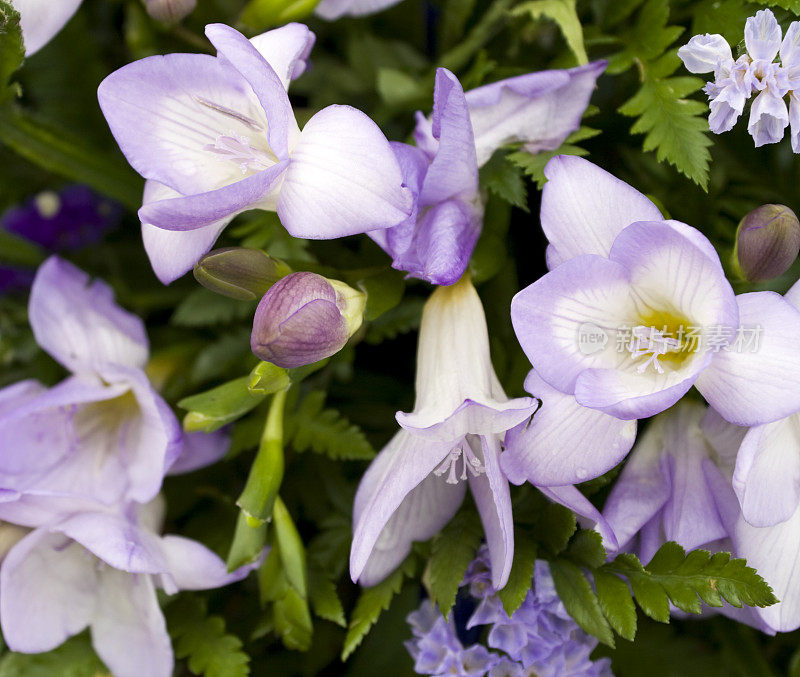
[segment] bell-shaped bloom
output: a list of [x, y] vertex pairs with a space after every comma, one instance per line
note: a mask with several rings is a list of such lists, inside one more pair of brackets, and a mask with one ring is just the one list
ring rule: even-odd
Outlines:
[[170, 640], [156, 594], [158, 588], [171, 595], [180, 590], [198, 590], [218, 587], [243, 578], [252, 567], [245, 567], [229, 574], [221, 559], [198, 542], [174, 535], [159, 536], [163, 504], [158, 499], [145, 506], [131, 504], [125, 510], [76, 513], [31, 531], [10, 549], [0, 570], [0, 621], [5, 642], [12, 650], [25, 653], [37, 653], [50, 651], [72, 636], [90, 628], [95, 651], [116, 677], [168, 677], [173, 673], [174, 661]]
[[36, 52], [51, 40], [64, 26], [75, 13], [81, 4], [81, 0], [12, 0], [11, 3], [20, 15], [20, 25], [22, 30], [26, 57]]
[[39, 345], [73, 374], [49, 390], [34, 381], [21, 382], [0, 391], [0, 439], [4, 452], [0, 461], [0, 487], [37, 496], [83, 496], [108, 504], [123, 500], [149, 501], [158, 493], [164, 475], [180, 453], [182, 436], [178, 420], [150, 383], [143, 370], [148, 357], [148, 342], [141, 319], [114, 304], [112, 289], [99, 280], [91, 282], [83, 272], [54, 256], [41, 265], [32, 288], [29, 307], [29, 321]]
[[400, 0], [321, 0], [315, 10], [316, 14], [324, 19], [331, 21], [339, 18], [343, 16], [361, 16], [379, 12], [400, 2]]
[[[315, 114], [300, 132], [286, 92], [290, 79], [300, 73], [314, 37], [305, 26], [291, 24], [249, 40], [234, 29], [219, 23], [206, 27], [206, 34], [218, 51], [217, 56], [182, 54], [149, 57], [128, 65], [108, 76], [98, 88], [99, 101], [115, 139], [133, 167], [147, 179], [161, 185], [149, 187], [139, 214], [151, 240], [147, 248], [159, 278], [167, 282], [188, 271], [232, 217], [252, 208], [275, 210], [288, 231], [297, 238], [326, 239], [395, 226], [410, 215], [412, 199], [390, 145], [376, 124], [360, 111], [347, 106], [330, 106]], [[170, 231], [160, 246], [151, 227]], [[156, 253], [162, 248], [170, 251], [169, 259]]]
[[[790, 519], [797, 511], [800, 501], [800, 414], [796, 413], [774, 422], [749, 428], [738, 451], [733, 479], [733, 486], [740, 503], [744, 519], [755, 527], [771, 526]], [[785, 295], [785, 299], [800, 310], [800, 283], [796, 283]]]
[[405, 182], [415, 197], [414, 210], [408, 219], [396, 227], [368, 234], [393, 258], [393, 267], [435, 284], [453, 285], [464, 273], [481, 231], [483, 203], [478, 184], [478, 168], [487, 162], [495, 150], [506, 144], [523, 143], [526, 151], [533, 153], [557, 148], [579, 125], [598, 77], [605, 67], [605, 62], [600, 61], [570, 70], [537, 72], [500, 81], [464, 93], [455, 75], [443, 68], [437, 69], [433, 113], [429, 119], [417, 112], [416, 147], [398, 143], [392, 144], [403, 171]]
[[177, 23], [193, 12], [196, 7], [197, 0], [144, 0], [145, 7], [149, 15], [157, 20], [170, 24]]
[[365, 585], [375, 584], [391, 572], [409, 552], [413, 541], [429, 539], [447, 524], [458, 509], [469, 486], [480, 514], [490, 551], [493, 584], [499, 589], [506, 584], [513, 557], [513, 528], [509, 485], [498, 464], [504, 432], [531, 417], [538, 403], [530, 398], [507, 399], [491, 366], [487, 325], [479, 296], [467, 277], [454, 286], [437, 288], [424, 307], [419, 339], [416, 384], [416, 402], [413, 412], [396, 414], [402, 428], [379, 454], [362, 478], [354, 504], [354, 534], [350, 562], [351, 577]]
[[531, 420], [523, 423], [508, 432], [505, 439], [505, 450], [501, 458], [501, 467], [510, 481], [517, 484], [527, 481], [540, 488], [575, 484], [595, 478], [610, 470], [620, 462], [630, 450], [636, 437], [637, 421], [623, 420], [600, 411], [579, 405], [573, 395], [563, 393], [550, 386], [532, 370], [525, 381], [525, 390], [541, 401], [541, 405]]
[[361, 326], [366, 299], [364, 294], [339, 281], [330, 280], [311, 272], [300, 272], [290, 274], [275, 283], [266, 293], [258, 305], [254, 318], [251, 345], [252, 352], [261, 359], [285, 368], [293, 368], [313, 363], [330, 356], [342, 349], [352, 334]]
[[[720, 473], [712, 460], [711, 447], [704, 427], [716, 425], [717, 414], [700, 403], [685, 400], [652, 420], [638, 440], [603, 509], [603, 516], [616, 536], [620, 549], [635, 551], [644, 562], [649, 561], [664, 541], [676, 541], [689, 551], [725, 539], [729, 533], [715, 506], [714, 483]], [[722, 422], [739, 432], [739, 440], [745, 429]]]
[[550, 243], [547, 254], [552, 271], [513, 297], [511, 315], [517, 337], [538, 375], [553, 388], [574, 396], [579, 404], [625, 419], [645, 418], [667, 409], [694, 385], [727, 420], [743, 426], [770, 422], [800, 410], [800, 391], [788, 385], [800, 378], [800, 313], [776, 293], [762, 292], [734, 296], [713, 246], [700, 232], [682, 223], [665, 220], [643, 194], [579, 157], [557, 156], [546, 165], [547, 183], [542, 197], [541, 222]]

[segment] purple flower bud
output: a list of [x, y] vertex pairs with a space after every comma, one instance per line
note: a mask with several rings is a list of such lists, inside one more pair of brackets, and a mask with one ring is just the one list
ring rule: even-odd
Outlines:
[[741, 221], [738, 226], [735, 250], [735, 257], [743, 277], [752, 282], [765, 281], [778, 277], [788, 270], [800, 252], [800, 222], [792, 210], [783, 205], [767, 204], [759, 207], [748, 213]]
[[285, 368], [293, 368], [313, 363], [337, 353], [361, 325], [366, 296], [338, 281], [330, 280], [311, 272], [299, 272], [288, 275], [273, 285], [262, 298], [256, 310], [251, 338], [251, 350], [259, 358]]
[[159, 21], [170, 24], [177, 23], [190, 14], [196, 8], [196, 0], [144, 0], [147, 12], [153, 18]]
[[270, 256], [262, 250], [237, 247], [216, 249], [202, 257], [194, 267], [194, 276], [200, 284], [214, 292], [240, 300], [255, 300], [263, 296], [274, 283], [291, 272], [290, 268], [283, 262]]

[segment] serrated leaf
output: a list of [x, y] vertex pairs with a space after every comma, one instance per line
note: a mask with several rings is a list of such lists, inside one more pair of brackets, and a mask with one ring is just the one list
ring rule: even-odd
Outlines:
[[250, 658], [242, 649], [242, 643], [239, 638], [226, 632], [224, 619], [218, 616], [208, 616], [205, 600], [194, 596], [184, 595], [167, 606], [165, 613], [176, 657], [180, 659], [187, 658], [189, 668], [193, 673], [210, 677], [245, 677], [250, 674], [249, 665]]
[[797, 15], [800, 15], [800, 0], [752, 0], [755, 2], [762, 5], [770, 7], [779, 7], [790, 11]]
[[556, 591], [567, 611], [581, 628], [612, 648], [615, 646], [612, 630], [602, 611], [598, 599], [585, 575], [577, 565], [565, 559], [558, 559], [550, 562], [550, 568]]
[[110, 677], [110, 672], [96, 655], [93, 649], [87, 631], [68, 640], [57, 648], [46, 653], [30, 654], [11, 652], [5, 653], [0, 660], [0, 677], [81, 677]]
[[314, 568], [309, 573], [309, 599], [314, 613], [321, 618], [332, 622], [346, 629], [347, 625], [344, 611], [334, 583], [322, 569]]
[[363, 589], [354, 609], [343, 646], [341, 656], [342, 661], [348, 658], [363, 640], [371, 628], [377, 621], [382, 611], [388, 609], [394, 596], [399, 593], [405, 576], [413, 576], [416, 570], [416, 557], [412, 554], [391, 574], [383, 581], [372, 587]]
[[606, 551], [603, 545], [603, 541], [602, 537], [598, 532], [591, 530], [579, 530], [570, 543], [566, 553], [566, 556], [579, 565], [588, 567], [593, 569], [602, 566], [606, 560]]
[[637, 615], [630, 589], [625, 581], [614, 574], [599, 570], [594, 572], [594, 583], [601, 609], [614, 630], [623, 638], [632, 641], [635, 637], [637, 626]]
[[290, 587], [284, 596], [273, 603], [273, 620], [275, 632], [279, 634], [284, 644], [288, 649], [300, 651], [307, 651], [311, 645], [313, 625], [307, 601], [300, 595], [296, 589]]
[[184, 429], [188, 432], [212, 432], [244, 415], [260, 403], [267, 395], [253, 392], [248, 388], [251, 376], [244, 376], [207, 391], [182, 399], [177, 403], [179, 407], [189, 412], [184, 419]]
[[357, 285], [367, 296], [364, 317], [365, 321], [372, 321], [398, 305], [402, 299], [405, 288], [405, 276], [403, 272], [392, 269], [388, 269], [364, 278], [358, 281]]
[[241, 320], [252, 317], [255, 309], [255, 303], [251, 301], [243, 301], [220, 295], [201, 287], [194, 290], [186, 296], [176, 308], [170, 321], [173, 325], [187, 327], [213, 326], [227, 324], [237, 320]]
[[308, 395], [287, 422], [286, 440], [291, 440], [292, 447], [299, 452], [310, 450], [330, 457], [337, 460], [369, 460], [375, 456], [375, 452], [362, 431], [334, 409], [324, 409], [325, 392], [315, 391]]
[[504, 153], [496, 152], [480, 170], [480, 181], [489, 191], [513, 205], [527, 211], [527, 190], [519, 168], [507, 159]]
[[497, 593], [506, 613], [510, 616], [521, 606], [532, 587], [532, 581], [538, 549], [535, 541], [529, 534], [522, 530], [515, 530], [514, 551], [514, 557], [511, 571], [506, 586]]
[[577, 526], [575, 515], [572, 511], [561, 505], [548, 502], [539, 515], [534, 529], [536, 540], [546, 546], [554, 556], [559, 554], [566, 548], [570, 538], [576, 530]]
[[[25, 57], [25, 51], [22, 32], [20, 25], [20, 16], [13, 5], [3, 0], [0, 0], [0, 86], [4, 91], [10, 77], [21, 65]], [[13, 96], [13, 88], [0, 95], [0, 99]]]
[[545, 166], [552, 158], [558, 155], [565, 155], [584, 156], [589, 153], [582, 147], [575, 145], [581, 141], [590, 139], [600, 134], [600, 130], [583, 126], [568, 136], [558, 149], [534, 154], [521, 150], [510, 153], [505, 157], [518, 167], [537, 184], [539, 190], [543, 187], [547, 180], [544, 173]]
[[574, 55], [579, 65], [588, 64], [588, 58], [584, 47], [582, 27], [577, 14], [575, 0], [532, 0], [514, 8], [512, 14], [517, 15], [527, 13], [534, 19], [545, 17], [554, 21], [558, 26], [569, 48]]
[[433, 539], [431, 556], [428, 563], [427, 576], [432, 600], [437, 604], [443, 615], [448, 616], [455, 602], [457, 591], [468, 567], [474, 558], [483, 534], [483, 530], [478, 515], [472, 510], [461, 510], [440, 533]]

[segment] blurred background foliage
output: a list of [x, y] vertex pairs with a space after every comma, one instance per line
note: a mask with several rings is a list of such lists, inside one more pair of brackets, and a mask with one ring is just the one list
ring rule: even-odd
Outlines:
[[[347, 102], [372, 116], [390, 139], [409, 140], [415, 110], [430, 111], [435, 67], [452, 68], [466, 89], [517, 74], [609, 57], [609, 72], [601, 77], [583, 127], [562, 151], [582, 154], [650, 196], [668, 216], [696, 226], [714, 242], [724, 263], [731, 256], [737, 221], [761, 203], [778, 202], [800, 211], [800, 168], [787, 141], [755, 150], [743, 124], [721, 137], [708, 135], [702, 82], [679, 69], [675, 50], [697, 32], [723, 33], [734, 46], [741, 41], [745, 19], [763, 5], [772, 5], [783, 26], [794, 18], [795, 1], [748, 3], [741, 0], [491, 0], [406, 0], [373, 17], [325, 22], [309, 15], [305, 20], [317, 36], [310, 70], [291, 86], [300, 124], [325, 105]], [[285, 475], [280, 494], [302, 539], [308, 563], [310, 606], [288, 607], [253, 576], [241, 585], [164, 600], [176, 650], [179, 672], [215, 675], [412, 675], [411, 661], [402, 643], [410, 635], [404, 617], [419, 603], [427, 545], [418, 548], [407, 568], [368, 610], [347, 575], [352, 498], [368, 460], [396, 431], [395, 411], [412, 409], [416, 332], [429, 285], [390, 272], [388, 257], [364, 236], [326, 242], [297, 241], [284, 231], [274, 214], [251, 212], [238, 217], [216, 245], [258, 247], [300, 269], [319, 270], [346, 280], [355, 270], [373, 269], [385, 272], [374, 290], [381, 310], [338, 355], [305, 374], [295, 374], [286, 406]], [[148, 372], [171, 404], [247, 374], [259, 363], [248, 347], [254, 304], [214, 295], [188, 275], [166, 288], [155, 279], [142, 247], [136, 212], [143, 184], [118, 151], [97, 105], [96, 86], [110, 72], [137, 58], [169, 52], [212, 50], [202, 33], [206, 23], [225, 22], [253, 35], [270, 27], [268, 12], [282, 3], [238, 0], [199, 0], [196, 11], [172, 28], [150, 19], [140, 0], [88, 0], [54, 41], [20, 66], [10, 65], [12, 89], [0, 107], [0, 213], [38, 194], [81, 182], [125, 208], [121, 223], [99, 243], [68, 255], [78, 266], [112, 284], [120, 303], [146, 320], [153, 352]], [[537, 218], [545, 157], [524, 159], [511, 148], [499, 152], [480, 174], [488, 199], [484, 231], [470, 267], [487, 311], [495, 367], [509, 395], [519, 396], [529, 366], [514, 337], [508, 312], [511, 296], [544, 273], [544, 238]], [[666, 627], [641, 616], [639, 637], [596, 652], [611, 656], [617, 675], [800, 675], [797, 632], [771, 639], [721, 617], [674, 622]], [[198, 539], [227, 556], [239, 514], [235, 502], [247, 479], [268, 407], [266, 400], [229, 427], [233, 445], [227, 459], [208, 469], [165, 481], [169, 509], [167, 529]], [[63, 370], [37, 347], [27, 324], [25, 289], [0, 295], [0, 386], [28, 377], [54, 384]], [[94, 675], [100, 669], [84, 635], [48, 655], [30, 657], [6, 653], [0, 659], [0, 675]], [[48, 253], [0, 229], [0, 264], [33, 269]], [[796, 266], [770, 287], [783, 292], [800, 274]], [[585, 488], [601, 506], [606, 480]], [[767, 287], [736, 282], [738, 292]]]

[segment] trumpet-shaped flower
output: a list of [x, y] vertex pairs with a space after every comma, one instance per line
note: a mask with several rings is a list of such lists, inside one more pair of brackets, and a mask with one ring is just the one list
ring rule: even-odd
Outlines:
[[605, 62], [600, 61], [570, 70], [537, 72], [500, 81], [464, 93], [455, 75], [443, 68], [437, 69], [433, 113], [429, 119], [417, 112], [416, 147], [398, 143], [392, 144], [401, 166], [405, 179], [415, 198], [414, 209], [410, 217], [395, 227], [369, 234], [393, 259], [393, 267], [435, 284], [454, 284], [463, 274], [481, 231], [483, 201], [478, 184], [478, 170], [499, 147], [513, 143], [524, 143], [523, 148], [532, 153], [557, 148], [571, 132], [577, 129], [598, 77], [605, 67]]
[[30, 322], [39, 345], [73, 374], [51, 389], [28, 380], [0, 390], [0, 438], [4, 452], [0, 461], [0, 487], [36, 496], [74, 496], [111, 504], [121, 500], [149, 501], [158, 493], [164, 475], [181, 452], [181, 431], [177, 419], [149, 382], [142, 369], [148, 357], [148, 344], [142, 320], [114, 304], [112, 290], [101, 281], [89, 282], [88, 276], [60, 258], [51, 257], [40, 267], [32, 287], [29, 309]]
[[[219, 55], [178, 54], [149, 57], [125, 66], [103, 80], [98, 91], [99, 102], [114, 136], [135, 170], [158, 185], [149, 187], [139, 216], [149, 233], [148, 249], [158, 276], [167, 283], [189, 270], [234, 215], [252, 208], [275, 210], [286, 228], [295, 237], [326, 239], [390, 227], [402, 222], [411, 212], [411, 195], [404, 185], [399, 165], [381, 130], [364, 113], [347, 106], [330, 106], [315, 114], [300, 132], [285, 90], [290, 79], [300, 73], [314, 37], [304, 25], [292, 24], [249, 40], [229, 26], [214, 23], [205, 29]], [[152, 227], [169, 231], [162, 241]]]
[[728, 421], [743, 425], [771, 422], [800, 410], [800, 391], [788, 385], [800, 378], [800, 313], [779, 295], [766, 291], [735, 296], [712, 245], [700, 232], [682, 223], [664, 220], [654, 205], [642, 194], [579, 157], [556, 156], [546, 167], [547, 182], [542, 199], [541, 222], [550, 243], [548, 250], [549, 273], [513, 297], [511, 317], [519, 341], [539, 376], [553, 388], [574, 396], [579, 404], [625, 419], [645, 418], [670, 407], [694, 385]]
[[365, 474], [357, 492], [354, 509], [354, 534], [350, 562], [351, 577], [366, 585], [377, 583], [394, 569], [408, 553], [413, 541], [431, 538], [451, 519], [460, 505], [469, 486], [481, 517], [491, 556], [493, 583], [498, 589], [505, 585], [513, 558], [513, 526], [508, 483], [498, 464], [503, 433], [530, 417], [538, 403], [530, 398], [507, 399], [491, 366], [486, 320], [480, 300], [468, 277], [451, 287], [439, 287], [425, 304], [419, 338], [415, 406], [413, 412], [396, 414], [402, 428], [380, 453]]
[[151, 676], [170, 677], [174, 666], [172, 648], [156, 594], [157, 587], [172, 595], [179, 590], [198, 590], [218, 587], [244, 578], [251, 566], [228, 574], [224, 561], [199, 543], [179, 536], [159, 536], [163, 502], [156, 500], [145, 506], [130, 504], [126, 509], [75, 513], [31, 531], [10, 549], [0, 570], [0, 619], [4, 640], [13, 651], [35, 653], [52, 650], [70, 637], [90, 627], [95, 651], [117, 677]]

